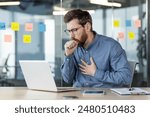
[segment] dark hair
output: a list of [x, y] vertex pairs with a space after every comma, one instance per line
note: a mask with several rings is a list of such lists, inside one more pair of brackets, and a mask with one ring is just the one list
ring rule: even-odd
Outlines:
[[78, 19], [79, 20], [79, 24], [83, 26], [88, 22], [91, 24], [91, 28], [92, 26], [92, 18], [90, 14], [89, 13], [89, 12], [81, 10], [82, 9], [73, 9], [75, 10], [71, 10], [66, 13], [64, 17], [64, 22], [67, 23], [74, 19]]

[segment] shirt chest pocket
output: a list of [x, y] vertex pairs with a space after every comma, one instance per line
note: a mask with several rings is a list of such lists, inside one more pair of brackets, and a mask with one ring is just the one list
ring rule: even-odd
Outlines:
[[86, 53], [83, 58], [82, 60], [84, 60], [88, 65], [91, 64], [90, 59], [90, 54], [88, 53]]
[[86, 53], [83, 53], [79, 56], [77, 60], [78, 64], [82, 64], [82, 63], [81, 59], [88, 64], [91, 64], [90, 59], [90, 54], [88, 52], [84, 52]]

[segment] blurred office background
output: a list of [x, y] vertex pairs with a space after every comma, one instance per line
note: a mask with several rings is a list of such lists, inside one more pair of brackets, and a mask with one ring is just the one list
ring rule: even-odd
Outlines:
[[[80, 8], [84, 10], [88, 10], [92, 16], [93, 20], [93, 28], [97, 33], [108, 36], [112, 37], [120, 43], [125, 50], [128, 58], [128, 60], [136, 61], [139, 63], [136, 67], [134, 78], [132, 86], [138, 86], [145, 87], [150, 86], [150, 56], [149, 52], [150, 48], [150, 4], [149, 0], [0, 0], [0, 82], [0, 86], [26, 86], [22, 72], [19, 64], [19, 60], [45, 60], [49, 61], [52, 71], [53, 75], [58, 86], [67, 86], [63, 81], [61, 76], [60, 67], [63, 62], [64, 54], [64, 43], [70, 38], [63, 32], [66, 27], [63, 21], [63, 17], [67, 10], [76, 8]], [[1, 4], [4, 2], [16, 2], [16, 5]]]

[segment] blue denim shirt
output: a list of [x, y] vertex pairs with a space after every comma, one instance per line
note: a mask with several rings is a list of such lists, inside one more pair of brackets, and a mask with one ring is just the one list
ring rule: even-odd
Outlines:
[[[96, 35], [92, 43], [86, 49], [82, 47], [79, 46], [72, 55], [68, 56], [65, 56], [65, 59], [63, 65], [61, 66], [61, 70], [64, 81], [68, 83], [73, 83], [73, 86], [76, 87], [100, 87], [104, 88], [117, 87], [121, 87], [125, 85], [129, 85], [130, 84], [132, 79], [131, 76], [131, 70], [128, 62], [127, 59], [125, 51], [124, 51], [119, 43], [113, 39], [112, 38], [101, 35], [96, 34]], [[81, 59], [85, 61], [88, 64], [90, 64], [90, 57], [92, 57], [96, 65], [96, 72], [94, 76], [91, 76], [82, 74], [79, 68], [79, 64], [81, 64]]]

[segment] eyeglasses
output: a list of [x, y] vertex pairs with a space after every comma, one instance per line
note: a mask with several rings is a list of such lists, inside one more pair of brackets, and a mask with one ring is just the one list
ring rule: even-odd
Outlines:
[[66, 29], [65, 31], [64, 29], [64, 31], [68, 36], [71, 32], [75, 34], [76, 32], [77, 34], [78, 29], [79, 29], [83, 26], [79, 26], [81, 27], [71, 29], [71, 30]]

